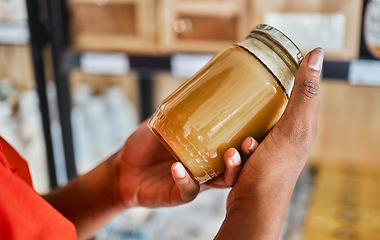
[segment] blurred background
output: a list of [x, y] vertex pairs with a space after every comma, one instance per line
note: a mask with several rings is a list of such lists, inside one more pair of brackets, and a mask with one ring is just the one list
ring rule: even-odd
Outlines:
[[[318, 45], [325, 49], [326, 57], [322, 74], [319, 131], [308, 162], [297, 184], [284, 222], [281, 239], [367, 239], [380, 239], [380, 149], [378, 145], [380, 131], [380, 0], [374, 0], [191, 0], [84, 0], [50, 1], [0, 0], [0, 134], [12, 144], [28, 161], [36, 191], [42, 194], [78, 175], [87, 172], [117, 150], [142, 121], [151, 115], [161, 101], [205, 64], [219, 50], [243, 39], [258, 23], [267, 23], [283, 31], [306, 53]], [[209, 190], [199, 195], [192, 203], [172, 208], [151, 209], [139, 208], [126, 211], [97, 233], [94, 239], [169, 239], [213, 239], [224, 218], [227, 190]]]

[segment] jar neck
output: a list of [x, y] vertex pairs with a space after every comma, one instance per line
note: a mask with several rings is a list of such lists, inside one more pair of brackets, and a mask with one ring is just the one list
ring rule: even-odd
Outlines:
[[276, 79], [280, 84], [284, 91], [288, 98], [292, 90], [294, 84], [294, 80], [296, 73], [298, 69], [298, 65], [290, 55], [277, 43], [268, 38], [267, 36], [259, 34], [250, 35], [245, 41], [237, 44], [236, 45], [244, 49], [254, 56], [274, 75]]
[[299, 66], [294, 59], [284, 48], [281, 44], [271, 39], [266, 35], [264, 34], [257, 33], [249, 35], [247, 40], [252, 39], [250, 38], [256, 39], [260, 41], [266, 45], [282, 59], [293, 73], [295, 76]]

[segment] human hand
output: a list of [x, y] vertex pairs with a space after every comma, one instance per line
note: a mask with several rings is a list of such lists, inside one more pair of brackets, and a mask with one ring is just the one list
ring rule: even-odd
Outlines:
[[200, 186], [197, 182], [192, 179], [181, 163], [176, 161], [170, 153], [151, 132], [147, 126], [147, 122], [143, 122], [139, 127], [129, 138], [122, 149], [117, 154], [116, 161], [118, 176], [118, 184], [119, 194], [124, 207], [142, 206], [151, 207], [170, 206], [188, 202], [194, 199], [200, 191], [213, 187], [221, 188], [230, 187], [234, 184], [241, 169], [241, 162], [239, 153], [234, 148], [225, 152], [224, 159], [226, 166], [226, 171], [219, 177]]
[[251, 183], [259, 180], [263, 180], [275, 176], [284, 176], [297, 178], [305, 165], [308, 155], [317, 132], [317, 115], [319, 102], [318, 100], [319, 78], [322, 65], [323, 55], [323, 50], [318, 48], [306, 56], [297, 73], [293, 90], [286, 109], [280, 120], [270, 132], [249, 158], [240, 175], [236, 187], [232, 190], [234, 196], [236, 192], [243, 192], [245, 197], [248, 192], [239, 188], [250, 187]]
[[[319, 80], [323, 59], [323, 50], [318, 48], [308, 54], [301, 64], [297, 73], [294, 86], [286, 109], [280, 120], [256, 149], [251, 149], [253, 153], [249, 157], [227, 199], [227, 216], [216, 239], [278, 239], [285, 214], [295, 184], [306, 162], [308, 155], [317, 132], [317, 121]], [[245, 139], [246, 142], [253, 141]]]

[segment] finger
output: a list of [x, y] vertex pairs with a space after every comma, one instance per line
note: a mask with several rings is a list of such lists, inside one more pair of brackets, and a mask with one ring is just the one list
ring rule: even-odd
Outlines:
[[294, 86], [290, 98], [289, 102], [283, 116], [278, 125], [284, 134], [289, 136], [293, 136], [295, 140], [299, 141], [312, 140], [314, 139], [316, 132], [316, 121], [318, 109], [319, 96], [319, 79], [322, 67], [324, 52], [321, 48], [316, 48], [307, 55], [301, 64], [295, 78]]
[[258, 142], [252, 137], [248, 137], [242, 142], [241, 147], [241, 149], [244, 155], [248, 158], [255, 150], [258, 146]]
[[240, 155], [236, 149], [233, 148], [229, 148], [225, 153], [223, 157], [226, 167], [225, 173], [212, 180], [200, 185], [201, 192], [202, 191], [203, 191], [210, 188], [225, 188], [230, 187], [234, 185], [238, 177], [241, 170], [242, 164], [242, 163]]
[[236, 149], [232, 148], [230, 148], [225, 152], [224, 156], [224, 160], [226, 167], [226, 169], [224, 173], [224, 180], [225, 186], [223, 187], [230, 187], [234, 185], [237, 179], [241, 169], [242, 163], [241, 158], [239, 153]]
[[314, 114], [318, 104], [319, 80], [320, 75], [322, 68], [324, 53], [323, 49], [319, 48], [316, 48], [307, 55], [303, 62], [302, 62], [295, 78], [295, 84], [290, 98], [289, 107], [289, 111], [297, 113], [301, 111], [307, 114]]
[[188, 202], [192, 201], [196, 197], [200, 190], [200, 188], [199, 184], [194, 181], [190, 176], [188, 172], [185, 169], [181, 162], [177, 162], [172, 165], [171, 169], [172, 175], [177, 187], [178, 187], [179, 193], [178, 191], [179, 196], [178, 196], [181, 202]]

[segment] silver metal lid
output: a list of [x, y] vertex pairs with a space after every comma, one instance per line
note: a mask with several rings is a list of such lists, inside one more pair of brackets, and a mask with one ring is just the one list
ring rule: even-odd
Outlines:
[[297, 65], [298, 66], [304, 58], [303, 54], [300, 50], [287, 36], [277, 29], [271, 26], [264, 24], [260, 24], [250, 32], [252, 33], [246, 37], [248, 38], [252, 37], [251, 34], [256, 33], [263, 34], [267, 35], [271, 40], [275, 42], [279, 45], [283, 47], [283, 48], [292, 58]]

